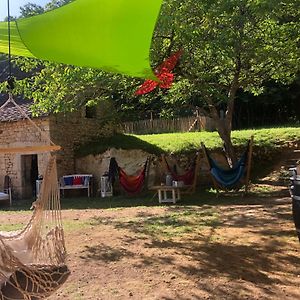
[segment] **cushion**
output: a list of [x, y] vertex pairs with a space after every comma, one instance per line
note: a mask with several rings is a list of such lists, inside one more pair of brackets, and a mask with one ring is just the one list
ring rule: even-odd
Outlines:
[[73, 185], [73, 177], [71, 176], [69, 177], [64, 177], [64, 184], [67, 185]]
[[83, 185], [84, 179], [83, 177], [79, 176], [75, 176], [73, 179], [73, 185]]

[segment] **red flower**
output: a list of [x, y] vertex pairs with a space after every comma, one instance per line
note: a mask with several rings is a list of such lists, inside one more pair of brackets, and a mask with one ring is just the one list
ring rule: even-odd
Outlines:
[[158, 86], [161, 88], [168, 89], [170, 88], [174, 80], [174, 74], [170, 72], [175, 68], [175, 67], [179, 59], [182, 54], [182, 50], [179, 50], [163, 62], [155, 71], [155, 73], [159, 81], [150, 80], [146, 80], [139, 88], [140, 89], [136, 90], [135, 95], [141, 95], [146, 94], [152, 91]]

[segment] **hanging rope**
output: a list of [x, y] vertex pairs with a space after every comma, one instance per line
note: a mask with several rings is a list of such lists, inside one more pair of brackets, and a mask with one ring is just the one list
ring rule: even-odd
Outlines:
[[11, 93], [9, 93], [9, 97], [7, 101], [0, 107], [0, 111], [4, 108], [10, 103], [11, 103], [15, 106], [22, 116], [26, 119], [40, 132], [41, 136], [43, 136], [50, 144], [55, 146], [55, 143], [50, 139], [48, 135], [46, 135], [44, 131], [42, 131], [40, 127], [33, 121], [32, 120], [24, 111], [15, 101]]
[[32, 152], [57, 151], [61, 149], [61, 147], [56, 145], [44, 131], [30, 118], [27, 114], [16, 102], [13, 97], [14, 82], [14, 78], [12, 74], [12, 70], [11, 47], [11, 29], [10, 2], [11, 1], [7, 0], [7, 6], [8, 28], [8, 68], [9, 72], [7, 80], [7, 87], [9, 92], [7, 101], [0, 107], [0, 112], [6, 108], [11, 103], [18, 111], [24, 119], [28, 120], [31, 125], [40, 133], [41, 137], [45, 139], [51, 145], [35, 146], [28, 147], [8, 148], [0, 148], [0, 153], [7, 153], [28, 152], [26, 151]]
[[11, 55], [11, 25], [10, 18], [11, 20], [10, 11], [10, 2], [11, 1], [7, 0], [7, 8], [8, 26], [8, 59], [9, 75], [7, 80], [8, 88], [11, 92], [13, 90], [14, 86], [14, 80], [12, 76], [12, 72]]

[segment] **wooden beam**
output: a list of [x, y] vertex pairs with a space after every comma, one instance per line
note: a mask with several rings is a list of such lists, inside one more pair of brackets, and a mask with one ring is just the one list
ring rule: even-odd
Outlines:
[[194, 172], [194, 176], [192, 184], [189, 186], [188, 186], [186, 190], [182, 190], [182, 194], [194, 194], [196, 190], [198, 175], [200, 168], [200, 152], [201, 154], [200, 148], [197, 152], [195, 167]]
[[206, 148], [203, 142], [201, 142], [201, 144], [205, 160], [207, 164], [209, 172], [209, 175], [217, 192], [217, 199], [219, 196], [219, 186], [213, 175], [212, 175], [210, 171], [211, 169], [211, 167], [209, 159]]
[[249, 193], [248, 192], [249, 186], [250, 174], [252, 161], [253, 151], [253, 145], [254, 137], [252, 134], [250, 141], [248, 152], [247, 167], [246, 173], [245, 186], [245, 194]]
[[20, 147], [4, 148], [0, 148], [0, 154], [11, 153], [21, 153], [19, 154], [28, 153], [33, 153], [48, 152], [57, 151], [61, 150], [61, 146], [53, 145], [43, 145], [39, 146], [30, 146]]
[[167, 165], [165, 154], [161, 154], [161, 164], [163, 168], [163, 172], [167, 174], [170, 172], [168, 167], [168, 163]]

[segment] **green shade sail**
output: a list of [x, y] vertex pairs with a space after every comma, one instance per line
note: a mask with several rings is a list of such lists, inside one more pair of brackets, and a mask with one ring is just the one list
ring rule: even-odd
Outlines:
[[[77, 0], [62, 7], [37, 16], [23, 19], [11, 23], [11, 53], [14, 55], [30, 57], [79, 66], [98, 68], [106, 71], [119, 73], [135, 77], [150, 78], [155, 78], [150, 66], [149, 53], [153, 33], [157, 17], [163, 0]], [[8, 54], [8, 31], [6, 22], [0, 22], [0, 52]]]

